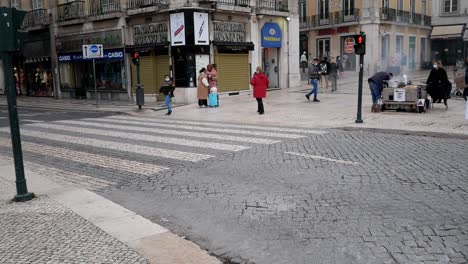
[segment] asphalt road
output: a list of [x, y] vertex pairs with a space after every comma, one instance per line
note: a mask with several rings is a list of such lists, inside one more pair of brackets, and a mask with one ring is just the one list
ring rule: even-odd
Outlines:
[[[63, 120], [58, 122], [34, 122], [22, 126], [23, 149], [28, 168], [51, 177], [61, 183], [87, 188], [190, 239], [228, 263], [468, 263], [468, 166], [468, 141], [460, 139], [437, 138], [334, 130], [316, 131], [285, 128], [173, 121], [169, 119], [144, 119], [122, 116], [80, 120], [82, 113], [46, 114], [29, 118]], [[11, 155], [6, 128], [0, 128], [0, 156], [7, 158]]]

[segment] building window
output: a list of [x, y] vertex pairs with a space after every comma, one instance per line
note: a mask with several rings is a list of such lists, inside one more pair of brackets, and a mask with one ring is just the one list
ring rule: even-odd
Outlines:
[[307, 18], [305, 17], [307, 17], [306, 2], [304, 0], [300, 0], [302, 1], [299, 1], [299, 10], [300, 22], [305, 23]]
[[397, 3], [397, 10], [403, 10], [403, 0], [398, 0]]
[[43, 0], [32, 0], [32, 9], [35, 10], [39, 9], [43, 9], [44, 5], [43, 4]]
[[388, 9], [389, 7], [389, 0], [382, 0], [382, 9]]
[[19, 9], [20, 5], [20, 0], [11, 0], [10, 5], [11, 8], [14, 8]]
[[354, 9], [355, 5], [354, 4], [354, 0], [343, 0], [343, 7], [344, 15], [347, 16], [354, 15]]
[[426, 16], [427, 11], [426, 8], [427, 8], [426, 5], [426, 0], [422, 0], [422, 4], [421, 9], [422, 7], [421, 14], [424, 16]]
[[328, 19], [329, 19], [329, 0], [320, 0], [318, 1], [319, 5], [319, 15], [321, 20]]
[[325, 38], [323, 39], [317, 39], [317, 57], [321, 60], [325, 57], [329, 57], [330, 50], [331, 44], [330, 38]]
[[404, 36], [398, 35], [396, 37], [396, 53], [398, 54], [402, 54], [403, 52]]
[[457, 12], [458, 10], [458, 0], [444, 0], [444, 12], [447, 13]]

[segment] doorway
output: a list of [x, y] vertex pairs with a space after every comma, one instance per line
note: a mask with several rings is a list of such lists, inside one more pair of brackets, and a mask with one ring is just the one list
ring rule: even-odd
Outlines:
[[317, 55], [320, 60], [321, 60], [325, 57], [329, 57], [330, 53], [331, 42], [330, 38], [325, 38], [321, 39], [317, 39]]
[[269, 88], [279, 88], [279, 68], [278, 57], [279, 53], [277, 48], [264, 48], [263, 51], [263, 66], [264, 70], [268, 77], [270, 82], [269, 84]]

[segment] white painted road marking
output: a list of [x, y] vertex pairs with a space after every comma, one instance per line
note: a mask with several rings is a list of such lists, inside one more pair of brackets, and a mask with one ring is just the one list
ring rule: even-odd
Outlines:
[[[157, 123], [156, 121], [151, 124], [158, 127], [164, 127], [178, 129], [184, 129], [188, 130], [212, 132], [226, 133], [237, 134], [257, 136], [270, 137], [280, 138], [295, 139], [304, 138], [307, 136], [297, 134], [268, 132], [258, 131], [254, 131], [235, 129], [220, 128], [208, 127], [195, 126], [185, 125], [171, 124]], [[111, 119], [109, 120], [122, 119], [122, 118], [109, 117], [111, 118], [105, 118], [102, 120]]]
[[301, 128], [273, 127], [267, 126], [258, 126], [250, 125], [232, 124], [220, 123], [196, 121], [174, 120], [148, 118], [140, 117], [113, 116], [109, 117], [110, 118], [122, 120], [140, 120], [149, 122], [166, 123], [180, 124], [191, 125], [196, 125], [214, 127], [230, 128], [251, 129], [271, 131], [282, 132], [300, 133], [307, 134], [319, 134], [319, 135], [327, 133], [326, 131], [315, 130], [311, 129]]
[[154, 136], [150, 135], [140, 134], [135, 131], [135, 133], [120, 132], [108, 129], [105, 124], [96, 124], [100, 129], [94, 129], [76, 126], [78, 121], [69, 121], [67, 122], [60, 122], [67, 125], [51, 124], [44, 124], [46, 123], [28, 125], [28, 127], [38, 127], [63, 131], [97, 135], [115, 137], [127, 139], [141, 140], [146, 141], [170, 144], [186, 146], [193, 147], [205, 148], [209, 148], [218, 150], [231, 151], [239, 151], [249, 149], [250, 147], [220, 143], [191, 140], [176, 138], [165, 137], [161, 136]]
[[341, 160], [338, 160], [325, 157], [321, 156], [306, 154], [306, 153], [288, 152], [284, 152], [287, 154], [291, 155], [298, 156], [311, 159], [323, 160], [332, 162], [346, 164], [351, 165], [355, 165], [360, 164], [357, 162]]
[[[215, 157], [210, 155], [171, 150], [137, 145], [101, 140], [82, 137], [68, 136], [55, 133], [38, 131], [32, 130], [28, 128], [22, 128], [22, 135], [27, 136], [49, 140], [75, 144], [120, 151], [138, 154], [184, 161], [196, 162]], [[5, 128], [1, 128], [0, 131], [9, 133], [9, 130]]]
[[[157, 173], [168, 168], [158, 166], [150, 164], [105, 156], [85, 152], [72, 150], [33, 143], [23, 141], [22, 146], [23, 150], [43, 155], [45, 154], [49, 156], [97, 166], [104, 168], [109, 168], [144, 175], [149, 175]], [[0, 138], [0, 146], [5, 147], [11, 147], [11, 140], [4, 138]]]
[[[229, 141], [233, 141], [246, 143], [263, 144], [267, 145], [271, 144], [282, 143], [278, 140], [250, 137], [235, 136], [211, 133], [207, 132], [201, 132], [203, 133], [188, 131], [180, 131], [167, 129], [163, 129], [158, 126], [153, 125], [147, 122], [135, 121], [120, 120], [116, 119], [94, 118], [88, 118], [88, 119], [77, 121], [73, 121], [74, 124], [87, 125], [85, 126], [101, 127], [105, 126], [105, 127], [113, 129], [118, 129], [130, 131], [134, 131], [151, 132], [151, 133], [167, 135], [184, 136], [200, 138], [215, 139]], [[71, 121], [59, 121], [57, 123], [68, 123]], [[101, 122], [103, 121], [110, 122], [111, 124]]]

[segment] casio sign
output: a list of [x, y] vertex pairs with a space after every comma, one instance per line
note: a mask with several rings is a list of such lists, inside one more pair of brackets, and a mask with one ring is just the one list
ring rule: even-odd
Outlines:
[[111, 52], [108, 54], [108, 58], [122, 58], [124, 57], [123, 52]]
[[69, 55], [65, 55], [63, 56], [59, 56], [59, 61], [71, 61], [71, 56]]

